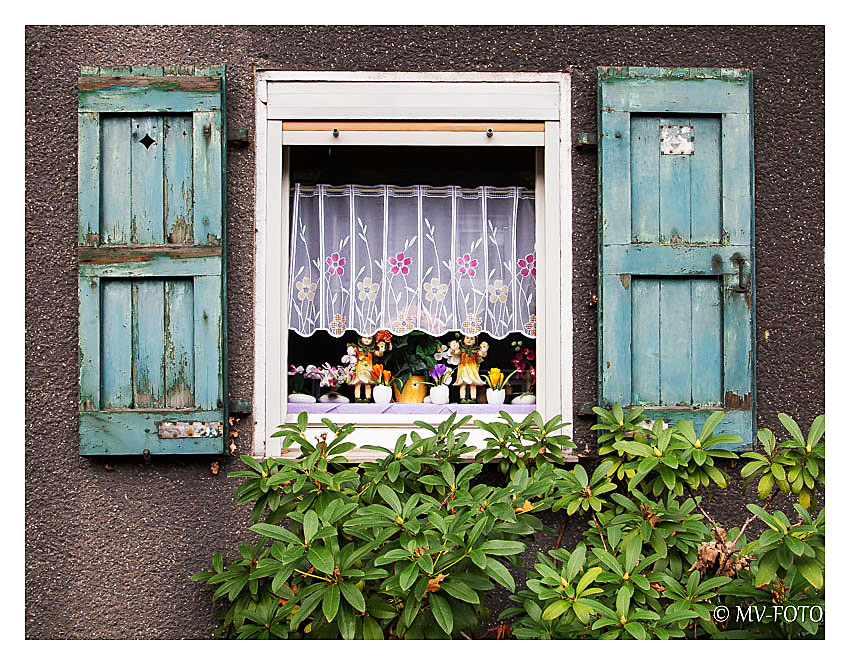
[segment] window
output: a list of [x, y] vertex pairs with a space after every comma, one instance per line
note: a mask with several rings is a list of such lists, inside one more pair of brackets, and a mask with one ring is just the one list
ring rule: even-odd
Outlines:
[[[484, 339], [499, 340], [503, 355], [511, 340], [533, 339], [536, 345], [537, 409], [547, 416], [572, 413], [571, 314], [569, 80], [564, 74], [454, 74], [262, 72], [257, 77], [257, 230], [255, 336], [255, 454], [280, 455], [279, 439], [270, 437], [279, 423], [293, 420], [304, 407], [287, 403], [288, 367], [328, 360], [333, 363], [359, 335], [404, 334], [416, 329], [447, 342], [456, 334], [477, 333]], [[310, 427], [320, 433], [323, 408], [335, 422], [359, 422], [355, 442], [390, 445], [417, 420], [441, 422], [447, 415], [430, 409], [349, 404], [344, 408], [310, 406]], [[466, 409], [480, 419], [495, 418], [497, 409]]]

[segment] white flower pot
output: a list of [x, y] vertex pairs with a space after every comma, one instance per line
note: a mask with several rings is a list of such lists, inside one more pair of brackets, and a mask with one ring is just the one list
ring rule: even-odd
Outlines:
[[536, 404], [536, 395], [532, 394], [525, 394], [515, 397], [511, 404]]
[[390, 403], [392, 396], [392, 390], [390, 386], [384, 385], [377, 385], [373, 387], [372, 392], [374, 402], [380, 404], [386, 404]]
[[488, 404], [495, 404], [499, 405], [504, 404], [505, 400], [505, 389], [498, 390], [494, 390], [488, 387], [486, 391], [487, 400]]
[[436, 404], [445, 404], [449, 403], [449, 387], [446, 385], [440, 385], [438, 386], [432, 386], [429, 392], [431, 403]]
[[291, 393], [288, 397], [288, 402], [293, 403], [315, 403], [316, 399], [314, 396], [302, 393]]

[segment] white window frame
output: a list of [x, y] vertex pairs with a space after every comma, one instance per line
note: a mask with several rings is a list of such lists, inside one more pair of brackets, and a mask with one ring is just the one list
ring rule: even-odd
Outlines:
[[[294, 421], [296, 414], [287, 412], [288, 270], [289, 214], [288, 145], [537, 145], [537, 165], [535, 242], [537, 258], [537, 409], [546, 419], [561, 413], [566, 421], [572, 421], [572, 194], [571, 189], [570, 76], [566, 73], [364, 72], [256, 71], [255, 291], [254, 456], [280, 457], [280, 437], [271, 437], [280, 423]], [[487, 137], [484, 132], [377, 131], [341, 132], [334, 138], [330, 132], [282, 132], [282, 121], [383, 121], [544, 122], [543, 140], [524, 131]], [[412, 420], [442, 422], [446, 416], [371, 415], [335, 417], [335, 422], [358, 422], [356, 442], [392, 446], [400, 434], [411, 431]], [[374, 458], [373, 452], [354, 450], [346, 456], [352, 461]], [[317, 434], [325, 429], [318, 415], [310, 418], [309, 429]], [[470, 444], [480, 445], [484, 435], [470, 424]], [[268, 157], [281, 151], [282, 160]], [[572, 435], [572, 425], [562, 431]]]

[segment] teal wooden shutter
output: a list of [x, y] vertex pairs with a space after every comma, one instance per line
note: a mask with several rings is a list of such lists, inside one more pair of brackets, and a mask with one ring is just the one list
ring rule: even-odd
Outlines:
[[182, 66], [84, 70], [79, 80], [78, 132], [80, 449], [82, 455], [126, 454], [221, 453], [224, 449], [226, 422], [224, 195], [225, 143], [224, 68], [196, 68]]
[[599, 69], [600, 285], [600, 392], [602, 404], [644, 405], [652, 418], [705, 420], [713, 409], [728, 411], [718, 430], [741, 435], [746, 447], [753, 441], [754, 407], [754, 289], [752, 139], [752, 78], [749, 70], [629, 68]]

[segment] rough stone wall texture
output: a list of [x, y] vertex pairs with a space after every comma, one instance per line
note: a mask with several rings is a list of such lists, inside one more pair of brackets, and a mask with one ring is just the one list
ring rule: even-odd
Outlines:
[[[253, 68], [332, 70], [572, 71], [573, 130], [593, 132], [596, 126], [596, 66], [607, 65], [747, 67], [754, 69], [758, 368], [757, 391], [759, 426], [776, 424], [775, 413], [783, 410], [806, 422], [824, 410], [824, 28], [820, 27], [369, 27], [84, 27], [30, 27], [26, 29], [26, 635], [30, 638], [201, 638], [211, 636], [213, 607], [208, 590], [187, 580], [191, 573], [206, 567], [213, 551], [231, 552], [247, 534], [248, 511], [232, 506], [234, 483], [224, 477], [236, 464], [226, 460], [218, 476], [210, 473], [210, 459], [137, 461], [84, 459], [77, 456], [76, 135], [76, 80], [82, 65], [227, 64], [228, 126], [253, 127]], [[236, 147], [228, 152], [227, 213], [230, 382], [231, 398], [251, 399], [253, 356], [253, 149]], [[596, 401], [596, 310], [585, 303], [596, 287], [596, 154], [573, 151], [575, 404]], [[740, 515], [738, 492], [731, 490], [713, 495], [712, 508], [731, 523]], [[576, 416], [577, 439], [588, 439], [590, 419]], [[250, 427], [242, 423], [240, 442], [249, 446]], [[577, 534], [582, 526], [573, 521], [568, 532]], [[560, 516], [550, 516], [549, 523], [560, 526]], [[534, 549], [552, 546], [545, 538]]]

